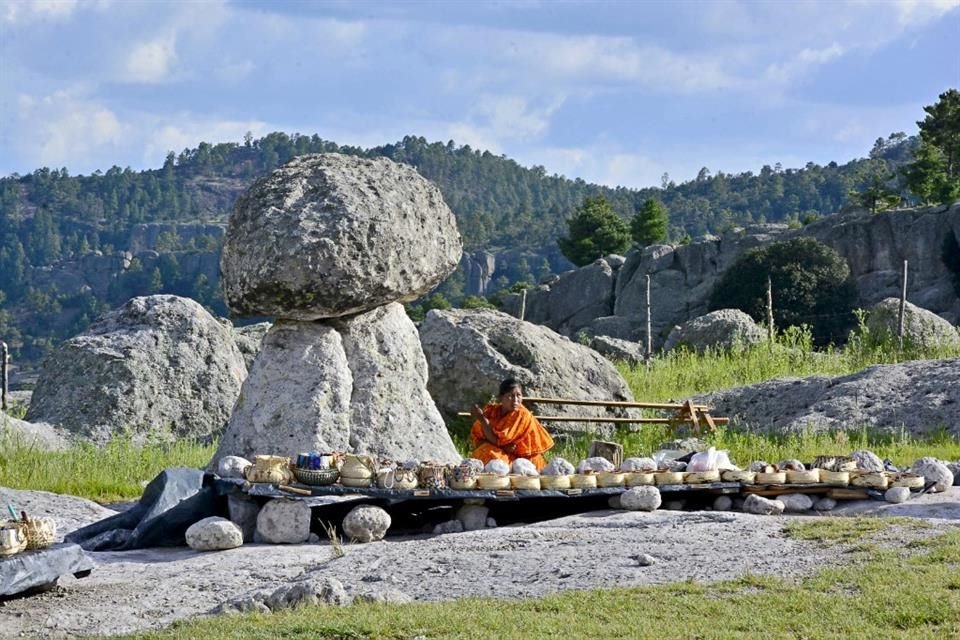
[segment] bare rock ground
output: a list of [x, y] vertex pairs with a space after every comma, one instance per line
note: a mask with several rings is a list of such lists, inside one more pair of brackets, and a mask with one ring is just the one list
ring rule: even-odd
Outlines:
[[[532, 524], [437, 536], [423, 535], [391, 538], [371, 544], [346, 544], [344, 556], [337, 558], [328, 542], [290, 546], [250, 544], [224, 552], [197, 552], [184, 548], [92, 553], [97, 566], [89, 577], [80, 580], [67, 576], [50, 592], [0, 603], [0, 637], [70, 637], [82, 634], [119, 634], [158, 628], [181, 619], [204, 615], [221, 604], [301, 578], [332, 577], [342, 581], [349, 596], [400, 591], [417, 600], [446, 600], [471, 596], [534, 597], [568, 590], [667, 583], [691, 579], [702, 582], [730, 579], [750, 573], [795, 578], [848, 561], [843, 548], [787, 538], [782, 531], [789, 517], [766, 517], [727, 512], [630, 512], [605, 510], [590, 512]], [[960, 525], [960, 488], [953, 487], [946, 493], [920, 497], [898, 506], [874, 502], [845, 504], [839, 512], [924, 517], [937, 529]], [[28, 506], [31, 499], [50, 501], [61, 515], [64, 531], [100, 517], [95, 504], [76, 498], [0, 489], [0, 497]], [[931, 529], [905, 529], [905, 536], [930, 536]]]

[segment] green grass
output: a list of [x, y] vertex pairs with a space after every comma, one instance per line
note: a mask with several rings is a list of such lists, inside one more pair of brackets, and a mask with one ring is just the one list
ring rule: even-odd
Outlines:
[[[346, 607], [304, 607], [271, 615], [247, 614], [179, 623], [162, 632], [137, 636], [144, 638], [306, 638], [348, 640], [371, 639], [411, 639], [420, 634], [431, 640], [459, 639], [568, 638], [960, 638], [960, 580], [956, 573], [960, 560], [960, 529], [914, 544], [912, 555], [868, 545], [862, 547], [855, 564], [827, 569], [797, 581], [761, 576], [746, 576], [736, 580], [708, 584], [689, 581], [660, 586], [567, 592], [540, 598], [515, 601], [471, 598], [452, 602], [415, 603], [406, 605], [358, 604]], [[908, 521], [842, 519], [835, 536], [825, 536], [826, 544], [843, 543], [860, 528], [872, 536], [889, 527], [914, 526]], [[796, 526], [799, 532], [816, 524]]]
[[180, 466], [197, 468], [205, 466], [215, 454], [216, 445], [202, 445], [185, 440], [164, 444], [159, 443], [136, 446], [127, 437], [116, 437], [101, 449], [89, 444], [83, 444], [62, 452], [52, 452], [40, 450], [11, 435], [1, 435], [0, 440], [0, 486], [16, 489], [41, 490], [84, 497], [103, 503], [134, 499], [142, 494], [143, 482], [151, 480], [163, 469]]

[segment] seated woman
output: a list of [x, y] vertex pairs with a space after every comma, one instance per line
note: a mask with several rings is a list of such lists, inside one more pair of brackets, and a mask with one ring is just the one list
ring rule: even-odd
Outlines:
[[482, 409], [475, 404], [471, 412], [475, 420], [471, 430], [471, 438], [477, 447], [471, 455], [486, 463], [494, 459], [499, 459], [509, 463], [518, 458], [527, 458], [540, 470], [547, 464], [542, 454], [551, 448], [555, 442], [531, 412], [522, 405], [522, 388], [517, 380], [511, 378], [503, 381], [499, 389], [499, 403], [491, 403]]

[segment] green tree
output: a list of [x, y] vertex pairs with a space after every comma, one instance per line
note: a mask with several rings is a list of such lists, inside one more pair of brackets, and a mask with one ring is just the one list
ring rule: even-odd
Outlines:
[[467, 295], [461, 302], [461, 308], [466, 309], [494, 309], [497, 307], [486, 299], [486, 298], [474, 295]]
[[669, 223], [667, 210], [659, 201], [649, 197], [643, 204], [631, 221], [631, 231], [634, 242], [642, 246], [647, 246], [652, 244], [661, 243], [666, 240]]
[[748, 250], [725, 272], [710, 297], [709, 309], [735, 308], [744, 311], [757, 321], [762, 321], [766, 315], [766, 282], [769, 277], [772, 286], [774, 319], [777, 327], [811, 325], [816, 343], [820, 345], [840, 342], [845, 338], [853, 322], [852, 310], [858, 295], [847, 262], [833, 249], [812, 238], [798, 238]]
[[904, 181], [909, 190], [921, 199], [921, 203], [945, 203], [952, 202], [960, 196], [960, 180], [950, 180], [946, 170], [946, 161], [941, 150], [935, 146], [924, 141], [920, 145], [916, 151], [914, 161], [903, 169]]
[[850, 191], [850, 201], [867, 209], [872, 213], [893, 208], [901, 203], [901, 198], [896, 188], [891, 185], [891, 181], [895, 178], [895, 175], [877, 170], [869, 174], [860, 191]]
[[558, 246], [565, 257], [578, 266], [584, 266], [603, 256], [624, 252], [631, 244], [630, 228], [627, 222], [615, 213], [606, 197], [601, 195], [586, 198], [568, 221], [568, 235], [557, 240]]
[[951, 89], [939, 95], [939, 99], [935, 104], [924, 107], [927, 117], [917, 123], [920, 130], [921, 144], [916, 153], [914, 161], [904, 171], [907, 185], [924, 202], [934, 202], [949, 203], [960, 197], [960, 91]]

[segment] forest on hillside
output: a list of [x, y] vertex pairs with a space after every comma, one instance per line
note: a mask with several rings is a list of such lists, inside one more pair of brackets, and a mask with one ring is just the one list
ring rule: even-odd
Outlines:
[[[554, 245], [567, 231], [567, 220], [585, 198], [603, 194], [617, 214], [627, 220], [651, 197], [665, 205], [669, 215], [668, 239], [676, 241], [755, 222], [800, 222], [844, 210], [852, 194], [879, 180], [889, 181], [898, 167], [911, 160], [918, 141], [899, 133], [877, 141], [868, 157], [847, 162], [784, 169], [778, 164], [735, 175], [703, 168], [694, 180], [675, 185], [666, 175], [660, 189], [611, 188], [547, 173], [542, 166], [524, 167], [502, 155], [409, 135], [397, 143], [366, 149], [344, 146], [313, 136], [275, 132], [256, 140], [248, 134], [242, 143], [203, 144], [169, 155], [160, 169], [140, 171], [115, 166], [86, 176], [71, 176], [66, 168], [41, 168], [28, 175], [0, 178], [0, 338], [11, 344], [15, 358], [37, 360], [59, 341], [83, 330], [99, 314], [138, 294], [171, 293], [195, 298], [222, 316], [227, 313], [220, 296], [214, 261], [201, 258], [218, 252], [222, 233], [195, 233], [186, 237], [169, 230], [152, 239], [147, 256], [134, 255], [132, 236], [146, 224], [223, 225], [236, 198], [252, 181], [300, 154], [323, 152], [385, 157], [412, 165], [438, 185], [457, 219], [466, 250], [540, 249]], [[522, 258], [496, 274], [499, 287], [540, 278], [553, 269], [542, 257], [537, 264]], [[109, 269], [104, 263], [117, 266], [115, 276], [104, 287], [71, 286], [61, 277], [51, 277], [51, 270], [78, 272]], [[446, 300], [458, 304], [463, 296], [462, 269], [440, 287]]]

